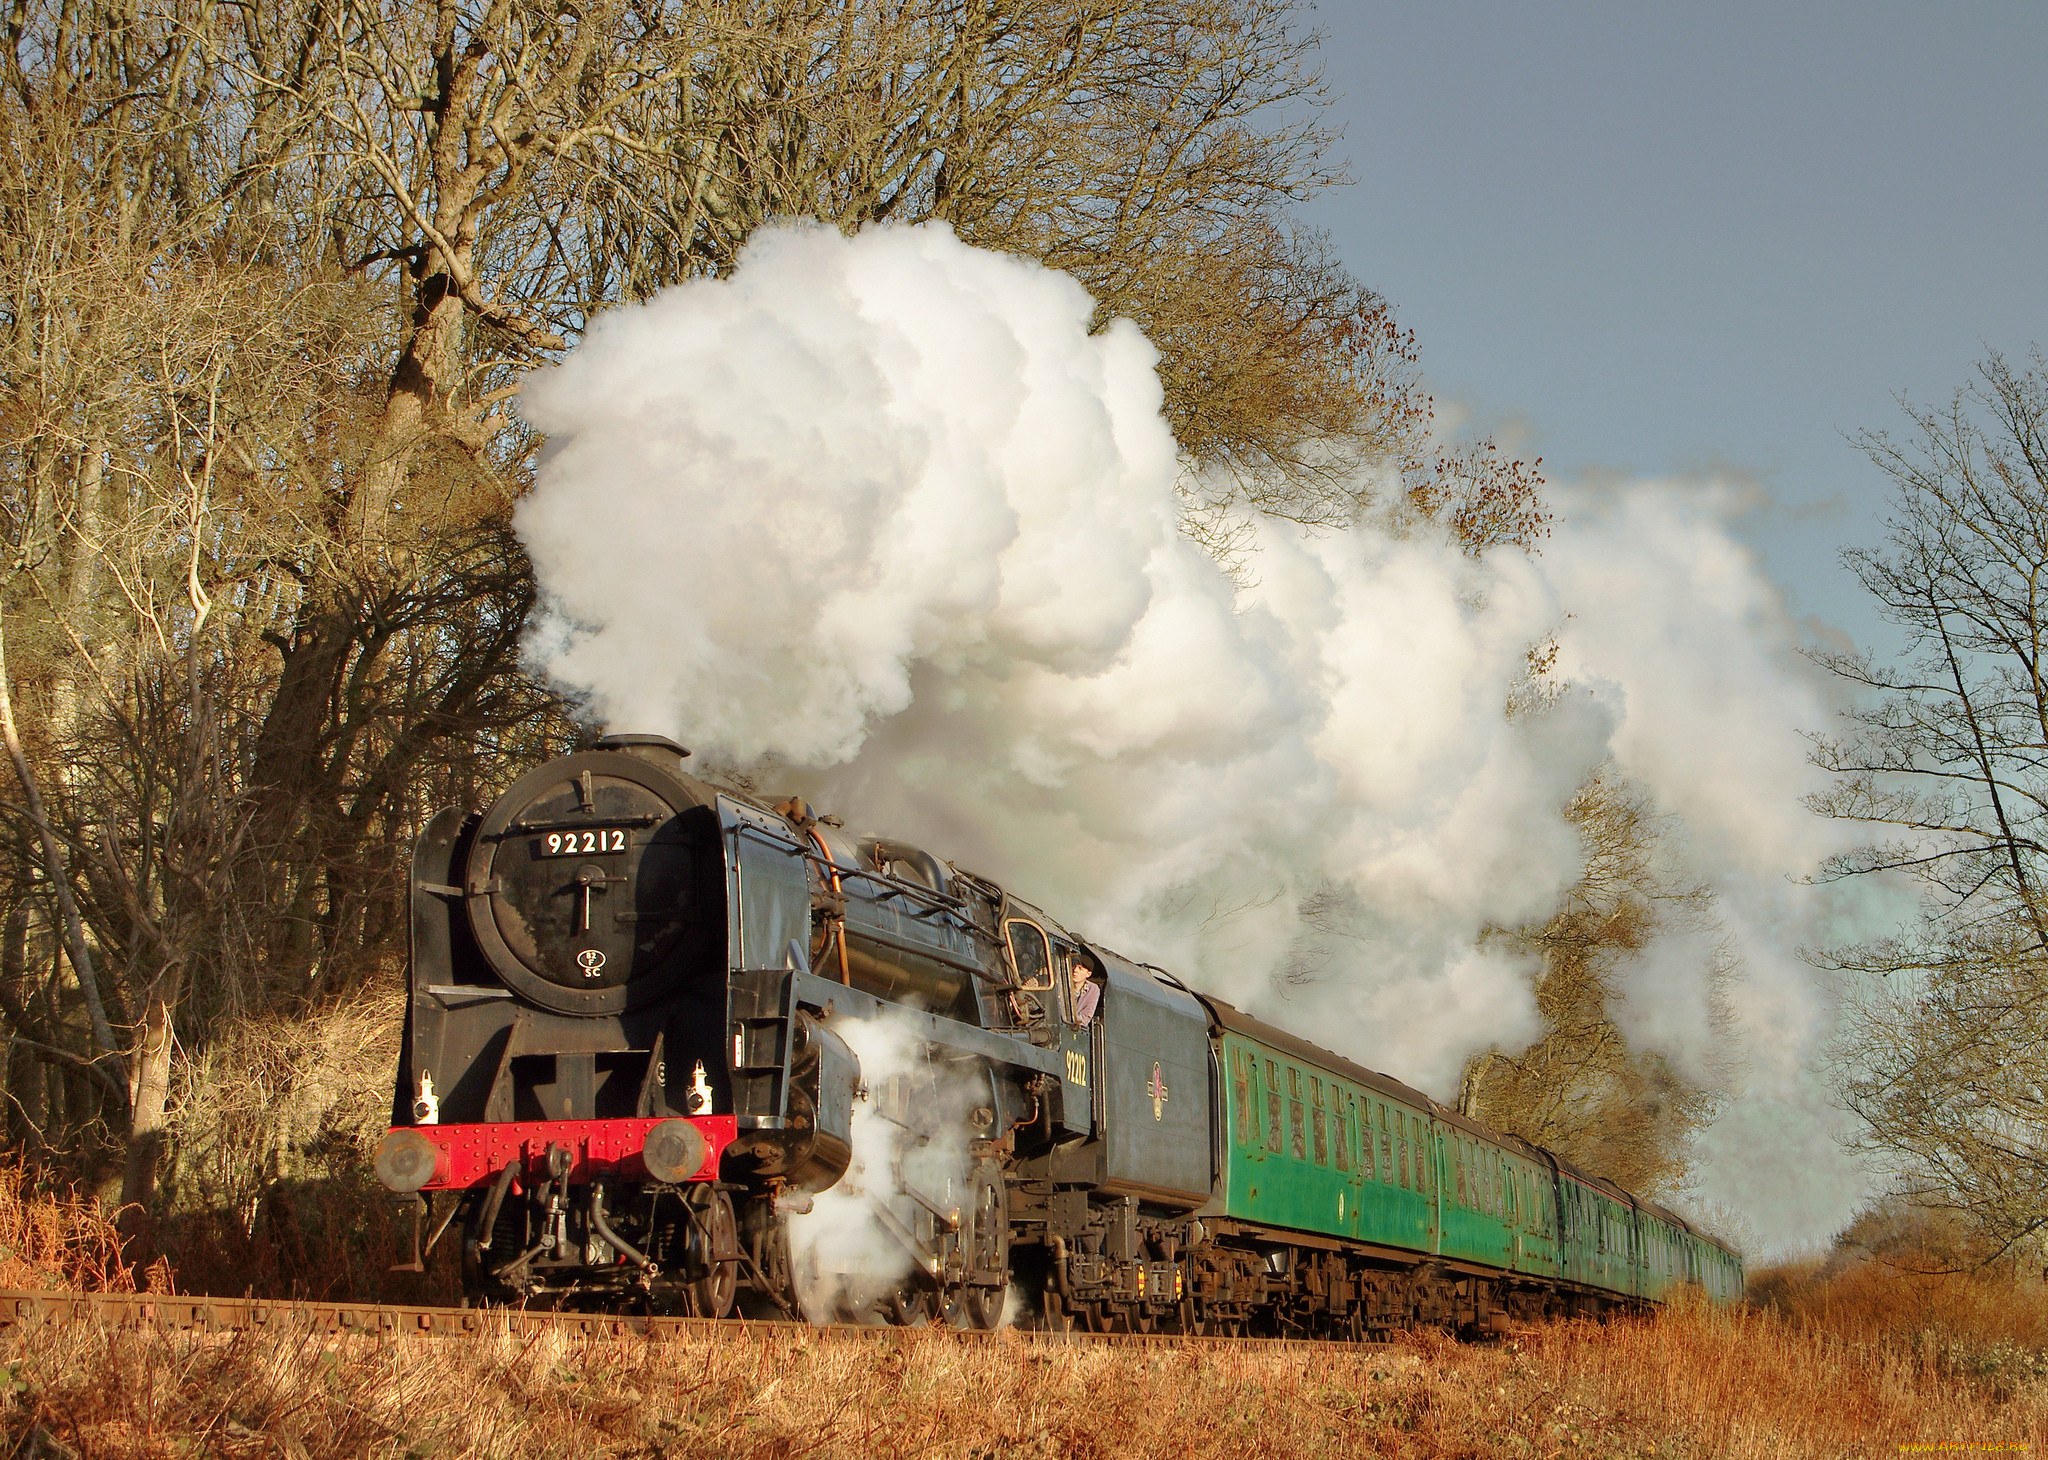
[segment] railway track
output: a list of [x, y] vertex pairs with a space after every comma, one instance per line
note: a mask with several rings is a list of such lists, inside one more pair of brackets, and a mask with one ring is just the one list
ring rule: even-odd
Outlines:
[[177, 1332], [312, 1332], [361, 1337], [458, 1337], [496, 1331], [527, 1333], [550, 1329], [588, 1337], [718, 1337], [740, 1343], [805, 1334], [860, 1341], [905, 1341], [913, 1335], [953, 1342], [1166, 1349], [1296, 1350], [1347, 1353], [1390, 1347], [1383, 1343], [1271, 1337], [1230, 1338], [1176, 1334], [1055, 1333], [1015, 1328], [979, 1331], [937, 1326], [919, 1329], [841, 1324], [816, 1326], [776, 1320], [726, 1320], [515, 1309], [475, 1309], [138, 1294], [108, 1294], [0, 1289], [0, 1333], [43, 1325], [83, 1324]]

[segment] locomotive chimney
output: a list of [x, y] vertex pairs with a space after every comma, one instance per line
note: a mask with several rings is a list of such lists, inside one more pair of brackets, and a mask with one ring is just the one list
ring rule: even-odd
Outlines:
[[625, 733], [621, 734], [607, 734], [595, 742], [593, 749], [618, 751], [644, 759], [671, 773], [681, 773], [683, 760], [692, 752], [667, 737], [654, 734]]

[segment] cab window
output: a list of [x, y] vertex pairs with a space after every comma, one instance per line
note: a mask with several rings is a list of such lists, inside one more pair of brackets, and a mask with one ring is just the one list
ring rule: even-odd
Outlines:
[[1009, 919], [1006, 924], [1008, 944], [1020, 987], [1029, 990], [1047, 990], [1053, 987], [1051, 956], [1046, 933], [1035, 924], [1023, 919]]
[[1061, 984], [1061, 1004], [1067, 1015], [1068, 1022], [1078, 1028], [1094, 1022], [1101, 1014], [1101, 1001], [1104, 989], [1101, 973], [1089, 956], [1079, 950], [1056, 945], [1054, 951], [1057, 982]]

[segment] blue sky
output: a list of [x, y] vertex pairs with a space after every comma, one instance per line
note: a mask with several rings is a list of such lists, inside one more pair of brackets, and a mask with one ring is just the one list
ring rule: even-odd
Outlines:
[[[2048, 339], [2047, 4], [1673, 5], [1438, 0], [1405, 6], [1326, 0], [1302, 11], [1325, 35], [1323, 62], [1354, 183], [1307, 208], [1351, 268], [1415, 330], [1433, 393], [1563, 483], [1670, 477], [1743, 482], [1752, 505], [1736, 529], [1759, 554], [1811, 641], [1892, 651], [1897, 642], [1838, 560], [1842, 547], [1879, 542], [1888, 481], [1846, 439], [1857, 430], [1903, 426], [1897, 395], [1937, 405], [1968, 380], [1987, 349], [2017, 357]], [[1766, 1250], [1824, 1239], [1856, 1206], [1868, 1180], [1832, 1139], [1842, 1120], [1811, 1071], [1797, 1090], [1745, 1094], [1703, 1140], [1699, 1194], [1752, 1220]], [[1885, 916], [1850, 900], [1841, 937], [1881, 932]]]
[[1325, 35], [1324, 62], [1355, 183], [1309, 208], [1352, 268], [1416, 330], [1435, 393], [1563, 479], [1718, 472], [1755, 483], [1757, 505], [1741, 525], [1798, 611], [1870, 641], [1883, 633], [1836, 558], [1840, 546], [1877, 538], [1885, 481], [1844, 440], [1846, 432], [1899, 423], [1895, 392], [1937, 402], [1966, 379], [1987, 346], [2017, 355], [2048, 336], [2048, 195], [2042, 162], [2048, 135], [2048, 6], [2022, 3], [1654, 6], [1437, 0], [1404, 6], [1325, 0], [1308, 17]]

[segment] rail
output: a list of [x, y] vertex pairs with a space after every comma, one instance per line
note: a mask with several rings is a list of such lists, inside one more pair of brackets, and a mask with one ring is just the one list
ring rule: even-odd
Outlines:
[[966, 1343], [1014, 1343], [1179, 1349], [1221, 1347], [1236, 1349], [1350, 1352], [1389, 1346], [1381, 1343], [1309, 1338], [1067, 1332], [1009, 1328], [985, 1331], [936, 1326], [921, 1329], [845, 1324], [811, 1325], [785, 1320], [727, 1320], [502, 1308], [452, 1308], [173, 1295], [0, 1290], [0, 1333], [42, 1325], [86, 1324], [176, 1332], [310, 1332], [360, 1337], [458, 1337], [496, 1331], [521, 1333], [552, 1329], [583, 1337], [717, 1337], [741, 1342], [801, 1334], [872, 1341], [904, 1340], [913, 1334]]

